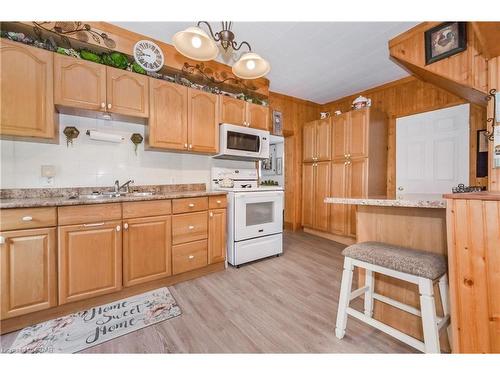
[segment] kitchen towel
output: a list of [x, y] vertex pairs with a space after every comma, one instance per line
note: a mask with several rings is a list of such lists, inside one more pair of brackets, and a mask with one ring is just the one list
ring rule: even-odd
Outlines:
[[8, 351], [10, 353], [74, 353], [145, 327], [180, 315], [181, 311], [175, 300], [168, 289], [164, 287], [159, 289], [134, 296], [48, 321], [25, 328], [18, 335], [14, 343]]

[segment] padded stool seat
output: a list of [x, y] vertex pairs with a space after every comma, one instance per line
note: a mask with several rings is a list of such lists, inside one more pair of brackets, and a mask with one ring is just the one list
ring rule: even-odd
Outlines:
[[440, 278], [447, 270], [447, 265], [446, 258], [442, 255], [421, 250], [417, 250], [378, 242], [363, 242], [349, 246], [343, 250], [342, 255], [348, 257], [401, 272], [433, 280]]

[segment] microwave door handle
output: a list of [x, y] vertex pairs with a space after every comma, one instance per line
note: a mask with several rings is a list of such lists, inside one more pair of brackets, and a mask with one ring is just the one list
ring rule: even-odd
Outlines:
[[261, 149], [261, 136], [260, 136], [257, 138], [258, 142], [258, 152], [260, 155]]

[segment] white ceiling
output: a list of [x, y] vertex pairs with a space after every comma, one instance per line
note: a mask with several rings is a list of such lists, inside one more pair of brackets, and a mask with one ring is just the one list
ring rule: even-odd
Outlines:
[[[270, 81], [270, 90], [322, 104], [408, 75], [405, 71], [389, 60], [388, 43], [390, 39], [414, 26], [417, 22], [235, 22], [232, 29], [236, 36], [236, 41], [246, 40], [251, 44], [252, 49], [270, 62], [271, 70], [267, 77]], [[172, 36], [178, 31], [195, 24], [195, 22], [114, 22], [115, 24], [131, 30], [171, 44]], [[220, 22], [211, 22], [214, 32], [220, 30]]]

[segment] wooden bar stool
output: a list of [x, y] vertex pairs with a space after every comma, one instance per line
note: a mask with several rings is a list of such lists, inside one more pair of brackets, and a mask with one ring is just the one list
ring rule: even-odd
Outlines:
[[[450, 322], [449, 309], [447, 272], [447, 264], [444, 256], [426, 251], [412, 249], [376, 242], [364, 242], [349, 246], [341, 253], [345, 256], [335, 334], [337, 338], [341, 339], [345, 336], [348, 314], [368, 324], [425, 353], [440, 353], [439, 333], [441, 328], [448, 327]], [[390, 305], [422, 318], [424, 341], [420, 341], [373, 318], [373, 303], [374, 299]], [[378, 273], [403, 280], [418, 285], [420, 296], [420, 310], [374, 292], [374, 273]], [[365, 285], [351, 292], [354, 266], [365, 269]], [[444, 317], [437, 317], [434, 295], [434, 285], [438, 281]], [[364, 294], [364, 314], [350, 307], [350, 301]]]

